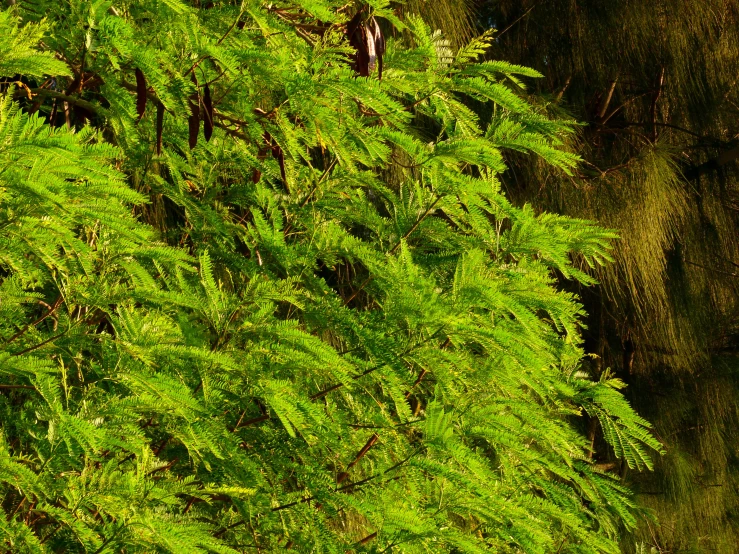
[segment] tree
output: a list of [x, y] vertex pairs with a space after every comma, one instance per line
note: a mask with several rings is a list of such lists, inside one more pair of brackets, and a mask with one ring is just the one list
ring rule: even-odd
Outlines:
[[[648, 468], [659, 445], [619, 391], [624, 383], [606, 373], [591, 381], [580, 371], [582, 309], [575, 295], [556, 289], [555, 274], [589, 286], [594, 282], [573, 260], [595, 266], [607, 262], [613, 233], [589, 222], [513, 206], [499, 190], [505, 153], [516, 152], [571, 173], [577, 158], [562, 148], [573, 123], [549, 117], [515, 93], [512, 84], [538, 73], [509, 63], [475, 61], [491, 42], [487, 34], [455, 52], [418, 18], [398, 19], [383, 1], [364, 6], [317, 0], [275, 6], [254, 2], [51, 2], [36, 0], [3, 12], [0, 22], [0, 67], [7, 76], [0, 115], [0, 268], [0, 340], [0, 545], [12, 552], [390, 552], [617, 552], [620, 532], [635, 525], [635, 507], [628, 491], [593, 462], [582, 416], [600, 420], [606, 440], [629, 467]], [[393, 25], [399, 38], [384, 41]]]
[[[530, 89], [540, 106], [556, 117], [571, 117], [583, 123], [571, 147], [583, 156], [584, 162], [572, 176], [520, 159], [503, 178], [503, 187], [515, 202], [530, 202], [538, 210], [548, 210], [597, 221], [619, 232], [621, 239], [615, 243], [615, 262], [592, 273], [603, 285], [581, 292], [588, 316], [585, 351], [598, 356], [592, 366], [593, 376], [610, 367], [629, 384], [629, 394], [638, 410], [656, 424], [656, 433], [667, 451], [653, 477], [622, 472], [626, 483], [637, 484], [640, 501], [655, 509], [662, 526], [643, 524], [634, 540], [668, 551], [734, 552], [739, 541], [735, 515], [737, 508], [737, 467], [736, 358], [738, 313], [737, 169], [738, 147], [736, 76], [739, 63], [739, 2], [661, 0], [657, 2], [513, 1], [479, 2], [481, 26], [498, 30], [489, 55], [536, 68], [545, 76]], [[601, 447], [598, 459], [608, 464], [608, 449]]]

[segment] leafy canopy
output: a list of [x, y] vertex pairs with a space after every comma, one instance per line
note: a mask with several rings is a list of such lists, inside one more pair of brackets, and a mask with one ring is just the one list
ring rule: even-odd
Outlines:
[[[0, 110], [0, 422], [0, 545], [14, 552], [348, 552], [617, 552], [618, 532], [635, 524], [634, 502], [615, 477], [593, 466], [582, 417], [598, 418], [615, 453], [633, 468], [649, 467], [657, 443], [618, 391], [619, 380], [588, 381], [579, 371], [581, 307], [574, 296], [555, 289], [555, 274], [592, 284], [573, 257], [593, 266], [606, 262], [612, 233], [586, 222], [512, 206], [499, 189], [505, 151], [521, 151], [567, 171], [577, 159], [559, 148], [572, 123], [547, 119], [508, 86], [534, 71], [500, 62], [475, 62], [491, 38], [485, 35], [456, 52], [418, 18], [396, 19], [386, 2], [375, 0], [363, 9], [380, 21], [387, 39], [382, 77], [356, 78], [348, 59], [353, 52], [341, 30], [360, 7], [327, 0], [265, 5], [257, 1], [196, 3], [28, 0], [1, 15], [0, 67], [10, 74]], [[215, 128], [206, 143], [200, 125]]]

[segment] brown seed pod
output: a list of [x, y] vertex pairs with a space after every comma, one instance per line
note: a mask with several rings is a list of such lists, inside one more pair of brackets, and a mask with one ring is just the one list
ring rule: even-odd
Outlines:
[[362, 21], [363, 17], [363, 10], [360, 10], [347, 25], [347, 34], [350, 44], [356, 49], [356, 53], [354, 57], [353, 69], [361, 76], [369, 76], [370, 71], [369, 67], [370, 59], [367, 47], [366, 32], [365, 26]]
[[204, 90], [203, 102], [205, 115], [204, 122], [204, 136], [206, 141], [209, 141], [212, 135], [214, 126], [213, 113], [213, 108], [210, 88], [208, 84], [206, 84]]
[[376, 68], [377, 56], [373, 22], [376, 24], [373, 19], [364, 24], [363, 28], [364, 32], [364, 37], [368, 58], [368, 73], [371, 73]]
[[381, 81], [382, 78], [383, 64], [383, 56], [386, 50], [385, 45], [385, 40], [380, 27], [376, 19], [373, 17], [372, 22], [374, 25], [374, 37], [375, 50], [377, 58], [378, 73], [378, 77]]
[[361, 76], [369, 76], [377, 66], [379, 78], [382, 79], [383, 62], [382, 58], [385, 52], [385, 40], [377, 20], [373, 16], [366, 20], [363, 19], [363, 10], [360, 10], [347, 25], [346, 33], [350, 43], [356, 50], [352, 67]]
[[138, 121], [140, 121], [144, 114], [146, 109], [147, 99], [147, 86], [145, 77], [142, 71], [138, 68], [136, 68], [135, 72], [137, 92], [137, 96], [136, 107], [138, 115]]
[[162, 140], [163, 122], [165, 109], [163, 104], [160, 101], [157, 105], [156, 135], [156, 151], [158, 156], [161, 156], [162, 150]]
[[199, 108], [197, 104], [190, 99], [189, 105], [190, 105], [191, 114], [188, 119], [189, 139], [189, 146], [191, 150], [194, 149], [197, 144], [197, 142], [200, 124], [199, 112]]

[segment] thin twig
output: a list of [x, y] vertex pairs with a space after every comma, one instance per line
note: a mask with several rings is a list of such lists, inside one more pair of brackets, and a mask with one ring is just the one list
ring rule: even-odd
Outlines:
[[42, 347], [47, 344], [65, 335], [68, 331], [63, 331], [62, 333], [55, 335], [44, 341], [34, 346], [25, 349], [19, 352], [13, 354], [13, 356], [20, 356], [28, 353]]
[[536, 7], [538, 6], [540, 2], [536, 2], [523, 14], [506, 27], [506, 28], [495, 36], [498, 38], [504, 34], [524, 18]]
[[30, 327], [34, 327], [43, 321], [48, 317], [52, 315], [61, 304], [63, 299], [63, 295], [59, 295], [59, 296], [52, 306], [49, 307], [47, 313], [37, 319], [33, 322], [28, 324], [6, 341], [6, 345], [7, 344], [11, 343], [25, 333]]

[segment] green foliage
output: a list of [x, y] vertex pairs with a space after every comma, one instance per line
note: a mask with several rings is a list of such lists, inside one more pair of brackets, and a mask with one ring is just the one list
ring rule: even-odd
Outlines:
[[45, 75], [57, 75], [66, 76], [71, 74], [68, 66], [54, 57], [52, 53], [40, 51], [35, 47], [47, 31], [49, 27], [43, 21], [39, 24], [27, 24], [23, 26], [19, 26], [16, 19], [10, 11], [1, 11], [0, 16], [0, 33], [3, 37], [3, 41], [0, 47], [0, 74], [10, 77], [19, 74], [30, 77], [41, 77]]
[[[5, 19], [22, 30], [0, 36], [11, 67], [30, 54], [9, 45], [43, 13], [49, 30], [42, 46], [66, 61], [68, 69], [38, 62], [21, 82], [27, 89], [6, 89], [0, 111], [0, 313], [0, 545], [14, 552], [317, 552], [616, 552], [620, 531], [635, 526], [635, 507], [626, 488], [593, 464], [582, 416], [600, 419], [614, 453], [636, 467], [649, 465], [649, 450], [660, 447], [617, 390], [617, 381], [591, 382], [579, 372], [582, 309], [575, 295], [557, 290], [555, 274], [592, 284], [578, 265], [606, 263], [613, 233], [590, 223], [512, 206], [499, 190], [507, 152], [518, 152], [569, 172], [578, 158], [560, 148], [573, 123], [549, 119], [508, 87], [512, 77], [534, 75], [530, 70], [504, 63], [475, 63], [489, 36], [456, 53], [417, 17], [405, 20], [413, 41], [388, 40], [383, 80], [355, 78], [346, 62], [350, 50], [339, 30], [352, 13], [335, 1], [296, 2], [280, 8], [259, 3], [107, 2], [28, 0]], [[200, 118], [211, 117], [205, 103], [205, 82], [215, 101], [213, 139], [191, 148], [191, 102]], [[149, 107], [137, 123], [135, 69], [144, 73]], [[393, 18], [385, 2], [373, 2], [374, 15]], [[162, 153], [157, 155], [158, 113], [163, 114]], [[39, 70], [52, 78], [34, 82]]]

